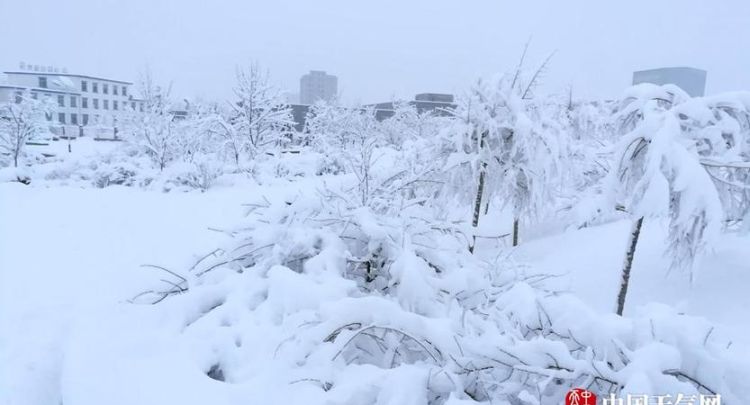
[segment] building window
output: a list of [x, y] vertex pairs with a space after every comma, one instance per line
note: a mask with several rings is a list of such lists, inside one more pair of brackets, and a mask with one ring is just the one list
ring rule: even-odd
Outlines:
[[92, 82], [92, 92], [97, 93], [98, 93], [98, 83], [94, 82]]
[[71, 113], [70, 116], [70, 123], [73, 125], [78, 125], [77, 114], [73, 113]]
[[135, 102], [131, 102], [131, 107], [134, 112], [136, 108], [136, 104]]
[[63, 95], [58, 95], [58, 105], [59, 107], [63, 107], [65, 106], [64, 97]]
[[84, 97], [82, 97], [82, 108], [88, 108], [88, 99]]
[[15, 103], [21, 103], [23, 98], [22, 93], [23, 92], [17, 91], [15, 94]]
[[113, 90], [113, 95], [118, 95], [118, 86], [114, 85], [112, 86]]
[[87, 81], [81, 81], [81, 90], [85, 92], [88, 91], [87, 88], [88, 87], [87, 84], [88, 84]]
[[139, 108], [140, 112], [144, 112], [144, 105], [143, 103], [139, 103]]
[[94, 109], [99, 109], [99, 100], [97, 99], [92, 99], [93, 101], [93, 105]]
[[87, 114], [82, 114], [82, 124], [84, 125], [88, 125], [89, 115]]
[[71, 96], [70, 99], [70, 107], [77, 107], [77, 100], [75, 96]]
[[38, 83], [40, 88], [47, 88], [47, 78], [45, 77], [38, 77]]
[[114, 100], [113, 101], [113, 110], [118, 110], [118, 101]]
[[109, 100], [105, 100], [107, 99], [103, 100], [103, 109], [108, 110], [109, 108]]
[[38, 98], [38, 93], [34, 92], [32, 92], [31, 95], [32, 99], [37, 100]]
[[126, 86], [122, 86], [122, 94], [123, 96], [127, 96], [127, 91]]
[[103, 94], [108, 94], [108, 84], [105, 83], [101, 86], [103, 87], [102, 91], [103, 89]]
[[65, 124], [65, 114], [63, 113], [59, 113], [58, 116], [58, 120], [60, 124]]

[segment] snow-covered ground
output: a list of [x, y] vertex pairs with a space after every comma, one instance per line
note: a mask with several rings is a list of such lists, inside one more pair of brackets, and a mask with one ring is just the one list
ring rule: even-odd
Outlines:
[[[745, 288], [750, 285], [750, 238], [733, 235], [725, 235], [716, 252], [696, 268], [696, 279], [692, 285], [688, 274], [669, 270], [669, 260], [664, 256], [665, 224], [655, 220], [644, 226], [640, 248], [636, 255], [626, 306], [625, 315], [632, 314], [635, 308], [654, 302], [668, 304], [689, 315], [702, 316], [726, 329], [736, 343], [750, 348], [750, 297]], [[530, 265], [534, 272], [561, 276], [547, 280], [550, 288], [562, 291], [569, 291], [600, 311], [605, 312], [614, 310], [624, 249], [631, 224], [622, 221], [565, 233], [531, 241], [519, 247], [515, 255], [519, 260]]]
[[[189, 367], [174, 367], [185, 360], [159, 331], [161, 320], [140, 311], [138, 319], [125, 301], [154, 282], [157, 272], [139, 266], [150, 263], [178, 270], [190, 265], [198, 255], [226, 242], [227, 236], [208, 228], [228, 228], [243, 218], [243, 204], [254, 191], [246, 188], [217, 188], [204, 193], [164, 193], [117, 187], [90, 189], [67, 187], [29, 187], [14, 183], [0, 184], [0, 357], [0, 404], [50, 404], [59, 402], [59, 391], [65, 355], [70, 365], [110, 367], [106, 370], [89, 370], [91, 381], [68, 381], [67, 386], [88, 390], [83, 397], [97, 398], [96, 391], [122, 393], [122, 397], [109, 403], [200, 403], [211, 398], [213, 403], [222, 403], [216, 395], [231, 395], [215, 388], [215, 383]], [[748, 344], [750, 296], [745, 292], [750, 282], [750, 252], [748, 238], [729, 237], [716, 259], [702, 267], [696, 285], [691, 287], [685, 275], [654, 270], [667, 267], [661, 256], [659, 224], [648, 224], [640, 252], [637, 256], [627, 311], [652, 301], [673, 304], [688, 314], [704, 316], [725, 328], [736, 344], [738, 355], [748, 356], [743, 346]], [[550, 287], [570, 291], [603, 312], [612, 311], [623, 247], [629, 226], [624, 222], [605, 225], [525, 242], [511, 257], [530, 266], [533, 272], [562, 275], [548, 281]], [[111, 339], [113, 331], [131, 334], [131, 338], [91, 347], [76, 346], [75, 337]], [[182, 399], [179, 386], [187, 381], [207, 386]], [[206, 392], [206, 398], [190, 397], [196, 392]], [[124, 381], [137, 386], [116, 386]], [[172, 366], [154, 370], [159, 364]]]
[[71, 327], [77, 319], [130, 298], [153, 282], [156, 270], [139, 267], [143, 264], [152, 264], [179, 269], [191, 262], [197, 253], [209, 250], [221, 242], [225, 235], [207, 228], [229, 226], [243, 214], [241, 204], [251, 190], [221, 189], [207, 193], [172, 193], [146, 192], [131, 188], [113, 187], [102, 189], [27, 187], [17, 183], [0, 183], [0, 365], [0, 404], [57, 404], [55, 387], [59, 384], [63, 347]]

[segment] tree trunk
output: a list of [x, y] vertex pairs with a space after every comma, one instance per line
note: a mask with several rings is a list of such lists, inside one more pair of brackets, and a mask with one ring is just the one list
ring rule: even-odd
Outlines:
[[519, 233], [519, 220], [518, 218], [514, 218], [513, 227], [513, 233], [512, 246], [516, 246], [518, 245]]
[[[472, 221], [472, 225], [475, 230], [478, 226], [481, 213], [481, 204], [483, 199], [487, 166], [487, 162], [482, 162], [481, 165], [476, 196]], [[480, 157], [485, 144], [485, 139], [487, 135], [487, 132], [483, 132], [480, 136], [479, 143], [479, 153]], [[476, 242], [476, 234], [472, 234], [472, 242], [469, 248], [469, 252], [473, 254]]]
[[[477, 191], [474, 208], [473, 218], [472, 221], [472, 225], [475, 231], [478, 226], [479, 220], [481, 213], [481, 204], [484, 192], [484, 186], [486, 173], [485, 170], [485, 164], [482, 164], [482, 169], [480, 172]], [[476, 233], [472, 237], [472, 243], [469, 248], [469, 252], [473, 254], [476, 241]]]
[[617, 300], [617, 314], [622, 316], [624, 308], [626, 296], [629, 285], [630, 275], [635, 253], [641, 230], [644, 217], [641, 217], [633, 223], [630, 235], [622, 271], [622, 275], [621, 284]]

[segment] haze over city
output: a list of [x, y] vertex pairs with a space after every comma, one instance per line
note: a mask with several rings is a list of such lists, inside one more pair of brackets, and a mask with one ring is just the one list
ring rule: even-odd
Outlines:
[[[20, 40], [3, 40], [0, 69], [15, 69], [20, 61], [66, 67], [72, 72], [136, 81], [140, 72], [148, 66], [159, 80], [173, 83], [176, 97], [226, 98], [230, 95], [236, 66], [258, 61], [271, 72], [274, 80], [285, 89], [296, 93], [300, 76], [310, 70], [324, 70], [339, 77], [339, 91], [344, 101], [370, 103], [398, 97], [408, 99], [420, 92], [459, 93], [475, 78], [513, 69], [526, 42], [531, 39], [529, 66], [537, 63], [556, 51], [542, 84], [543, 93], [566, 93], [570, 85], [577, 96], [589, 98], [616, 98], [631, 81], [631, 71], [662, 66], [694, 66], [708, 71], [707, 94], [750, 87], [750, 57], [743, 50], [750, 35], [750, 2], [739, 0], [715, 2], [691, 0], [678, 3], [642, 0], [624, 2], [558, 1], [474, 1], [470, 3], [441, 1], [394, 1], [360, 2], [325, 0], [316, 2], [284, 0], [270, 2], [221, 0], [209, 3], [197, 0], [67, 1], [63, 3], [52, 0], [24, 1], [0, 0], [0, 15], [6, 17], [0, 25], [0, 37]], [[40, 25], [50, 30], [33, 30]]]

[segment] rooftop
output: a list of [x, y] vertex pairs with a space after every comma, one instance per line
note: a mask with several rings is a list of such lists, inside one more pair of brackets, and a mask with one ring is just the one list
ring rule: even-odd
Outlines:
[[91, 80], [96, 80], [105, 81], [123, 84], [131, 85], [134, 83], [130, 82], [110, 79], [99, 77], [84, 75], [73, 74], [63, 73], [43, 72], [25, 71], [7, 71], [3, 72], [7, 75], [16, 74], [25, 75], [50, 76], [73, 77]]
[[28, 90], [37, 92], [48, 93], [56, 93], [67, 94], [80, 95], [81, 93], [76, 91], [72, 91], [56, 89], [47, 88], [33, 87], [17, 85], [6, 84], [0, 83], [0, 88], [14, 89], [19, 90]]

